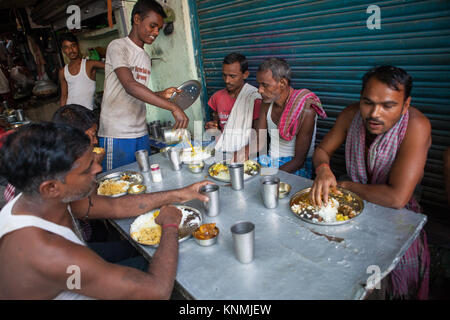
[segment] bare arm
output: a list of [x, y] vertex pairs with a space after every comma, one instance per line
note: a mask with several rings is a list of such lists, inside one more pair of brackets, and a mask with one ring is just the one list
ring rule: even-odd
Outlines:
[[163, 109], [171, 111], [173, 116], [175, 120], [175, 124], [174, 129], [182, 128], [186, 128], [189, 122], [188, 118], [180, 107], [173, 103], [167, 100], [162, 98], [157, 94], [153, 92], [148, 88], [144, 85], [136, 81], [135, 80], [130, 70], [126, 67], [120, 67], [114, 70], [119, 80], [124, 88], [126, 92], [137, 99], [156, 106]]
[[[86, 247], [70, 243], [63, 239], [56, 239], [52, 237], [52, 242], [42, 247], [41, 257], [36, 262], [36, 268], [43, 284], [55, 293], [70, 289], [80, 294], [99, 299], [168, 299], [172, 291], [176, 274], [178, 258], [178, 229], [173, 227], [162, 228], [161, 239], [158, 248], [153, 256], [147, 272], [143, 272], [136, 269], [106, 262], [94, 252]], [[181, 212], [174, 207], [163, 207], [155, 222], [161, 225], [174, 224], [178, 225], [181, 220]], [[75, 266], [79, 267], [80, 288], [68, 288], [67, 284], [71, 273], [66, 273], [69, 266]]]
[[92, 60], [88, 60], [87, 63], [87, 72], [90, 78], [95, 81], [96, 77], [96, 70], [99, 69], [104, 69], [105, 67], [105, 63], [101, 61]]
[[64, 72], [64, 67], [59, 70], [59, 80], [61, 88], [60, 106], [65, 106], [67, 101], [68, 93], [68, 87], [67, 83], [65, 79]]
[[93, 60], [89, 60], [92, 65], [92, 68], [97, 69], [104, 69], [105, 67], [105, 63], [101, 61]]
[[257, 126], [256, 124], [257, 132], [257, 152], [261, 152], [264, 148], [267, 153], [267, 121], [267, 113], [270, 106], [270, 104], [267, 104], [263, 102], [261, 104], [260, 115], [257, 121]]
[[387, 184], [367, 184], [367, 185], [346, 181], [340, 182], [337, 184], [356, 193], [366, 200], [384, 206], [399, 209], [404, 208], [412, 196], [415, 188], [422, 178], [427, 157], [428, 150], [431, 145], [431, 125], [428, 119], [416, 110], [413, 112], [410, 108], [410, 118], [406, 135], [400, 147], [390, 172]]
[[296, 138], [295, 154], [292, 160], [281, 166], [280, 169], [286, 172], [293, 173], [302, 168], [311, 144], [312, 137], [314, 130], [315, 121], [316, 113], [313, 109], [309, 107], [303, 111], [301, 116], [298, 121], [299, 121], [299, 129]]
[[313, 162], [316, 169], [316, 177], [310, 193], [311, 198], [314, 204], [321, 206], [322, 204], [322, 197], [326, 205], [328, 202], [328, 195], [330, 188], [335, 187], [337, 184], [336, 179], [329, 166], [330, 160], [333, 154], [345, 141], [348, 129], [354, 116], [358, 109], [358, 105], [355, 104], [348, 107], [341, 112], [331, 130], [326, 135], [316, 149], [313, 155]]
[[86, 198], [70, 204], [73, 214], [78, 218], [84, 218], [89, 210], [89, 219], [102, 219], [106, 218], [117, 219], [136, 216], [147, 212], [165, 205], [176, 203], [185, 202], [194, 199], [198, 199], [202, 201], [208, 201], [207, 197], [199, 193], [200, 188], [207, 184], [212, 184], [208, 181], [203, 181], [191, 185], [181, 189], [137, 195], [130, 195], [114, 198], [97, 195], [96, 193], [91, 196], [91, 201], [92, 205], [89, 209], [89, 199]]

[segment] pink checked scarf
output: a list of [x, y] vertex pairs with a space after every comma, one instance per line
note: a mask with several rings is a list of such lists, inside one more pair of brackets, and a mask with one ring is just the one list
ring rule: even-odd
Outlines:
[[352, 181], [364, 184], [383, 184], [387, 182], [389, 173], [407, 129], [409, 117], [409, 112], [406, 112], [396, 124], [390, 130], [383, 134], [378, 136], [369, 148], [368, 159], [369, 174], [372, 176], [370, 182], [366, 171], [365, 150], [366, 129], [359, 110], [353, 120], [348, 133], [346, 141], [345, 154], [346, 160], [347, 174], [351, 177]]
[[8, 184], [4, 191], [4, 197], [7, 203], [8, 202], [15, 198], [15, 187], [13, 185], [9, 184]]
[[325, 119], [327, 117], [320, 100], [315, 94], [307, 89], [303, 89], [297, 90], [290, 88], [290, 95], [280, 119], [279, 128], [279, 133], [282, 138], [288, 141], [292, 140], [296, 136], [298, 124], [298, 119], [302, 111], [305, 106], [311, 106], [316, 111], [318, 115]]
[[[387, 132], [378, 136], [369, 148], [368, 157], [368, 169], [372, 179], [369, 181], [367, 173], [365, 157], [365, 144], [366, 130], [359, 110], [352, 121], [346, 140], [345, 153], [347, 172], [353, 182], [365, 184], [384, 184], [388, 181], [389, 173], [395, 159], [400, 146], [406, 133], [409, 119], [409, 111], [405, 113], [395, 125]], [[392, 297], [397, 298], [403, 298], [428, 299], [429, 274], [430, 260], [425, 231], [422, 231], [420, 236], [415, 240], [405, 253], [396, 267], [390, 274], [389, 284]], [[421, 209], [413, 197], [405, 208], [418, 212]]]

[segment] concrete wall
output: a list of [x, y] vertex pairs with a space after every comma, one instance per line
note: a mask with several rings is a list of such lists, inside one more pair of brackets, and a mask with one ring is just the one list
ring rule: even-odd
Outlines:
[[[83, 58], [89, 57], [89, 48], [95, 48], [100, 47], [106, 49], [110, 42], [120, 37], [119, 32], [116, 27], [111, 29], [109, 27], [90, 32], [82, 33], [77, 36], [79, 43], [80, 51]], [[105, 75], [103, 69], [99, 69], [96, 73], [96, 92], [102, 92], [104, 88], [104, 81]], [[66, 64], [70, 61], [64, 55], [64, 59]]]
[[[193, 79], [201, 81], [197, 74], [195, 61], [188, 1], [186, 0], [168, 0], [159, 2], [164, 6], [165, 4], [175, 12], [174, 29], [173, 33], [167, 36], [161, 31], [157, 39], [151, 46], [145, 45], [144, 49], [148, 52], [153, 60], [149, 88], [154, 91], [160, 91], [172, 86], [177, 87], [186, 81]], [[147, 105], [147, 122], [158, 120], [174, 122], [172, 115], [169, 111], [164, 110], [151, 105]], [[203, 121], [204, 113], [200, 98], [190, 108], [185, 111], [190, 120], [189, 129], [193, 133], [194, 121], [197, 120]], [[127, 31], [131, 31], [131, 15], [132, 9], [136, 1], [128, 0], [130, 1], [123, 1], [124, 8], [123, 8]]]

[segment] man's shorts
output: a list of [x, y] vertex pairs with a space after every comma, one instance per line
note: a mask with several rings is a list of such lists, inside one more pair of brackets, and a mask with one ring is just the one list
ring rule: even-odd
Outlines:
[[144, 136], [139, 138], [131, 139], [125, 139], [111, 138], [99, 137], [99, 146], [105, 149], [106, 154], [102, 163], [103, 170], [108, 171], [118, 167], [132, 163], [136, 161], [135, 152], [143, 149], [148, 151], [150, 156], [150, 146], [149, 135]]

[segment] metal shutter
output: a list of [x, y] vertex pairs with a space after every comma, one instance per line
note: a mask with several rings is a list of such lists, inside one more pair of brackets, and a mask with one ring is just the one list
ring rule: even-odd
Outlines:
[[[236, 51], [245, 54], [249, 60], [251, 74], [249, 82], [256, 85], [255, 79], [257, 66], [267, 57], [281, 57], [287, 59], [293, 70], [293, 88], [309, 88], [318, 95], [323, 102], [329, 118], [318, 123], [317, 140], [321, 140], [331, 127], [340, 111], [350, 103], [358, 100], [363, 74], [374, 65], [391, 64], [406, 69], [413, 76], [412, 104], [424, 113], [431, 120], [433, 131], [433, 143], [429, 153], [422, 185], [423, 189], [421, 202], [427, 214], [448, 222], [448, 208], [444, 191], [442, 153], [450, 144], [450, 1], [444, 1], [324, 1], [237, 0], [233, 1], [198, 0], [190, 2], [191, 9], [197, 12], [196, 23], [199, 51], [197, 55], [203, 69], [203, 75], [208, 97], [222, 87], [221, 68], [223, 57], [230, 52]], [[366, 22], [372, 13], [365, 12], [370, 4], [377, 4], [381, 10], [381, 29], [368, 30]], [[333, 168], [339, 174], [346, 172], [342, 147], [333, 158]]]

